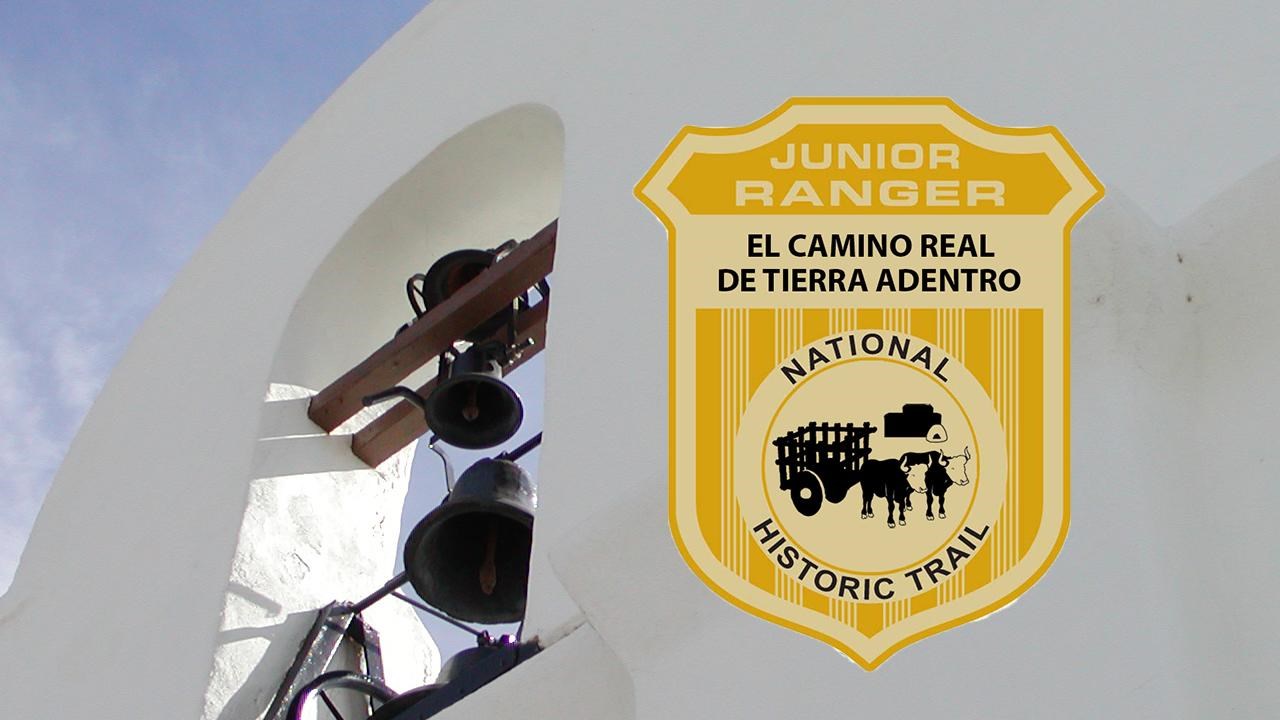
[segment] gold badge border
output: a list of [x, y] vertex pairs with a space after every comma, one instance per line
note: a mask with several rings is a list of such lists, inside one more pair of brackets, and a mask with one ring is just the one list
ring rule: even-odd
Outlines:
[[[1001, 127], [981, 120], [950, 98], [941, 96], [883, 97], [799, 96], [789, 98], [772, 111], [747, 125], [727, 127], [684, 126], [669, 143], [634, 188], [635, 197], [661, 221], [668, 233], [668, 450], [668, 523], [678, 550], [689, 568], [714, 592], [729, 603], [752, 615], [811, 637], [838, 649], [866, 671], [874, 670], [895, 653], [918, 641], [988, 615], [1012, 603], [1038, 581], [1055, 561], [1066, 539], [1070, 523], [1070, 363], [1071, 287], [1070, 234], [1075, 225], [1104, 195], [1104, 187], [1073, 147], [1056, 127], [1049, 125], [1024, 128]], [[1095, 190], [1069, 218], [1063, 228], [1063, 507], [1060, 527], [1053, 546], [1040, 564], [1022, 584], [984, 606], [904, 637], [873, 657], [867, 659], [841, 639], [750, 604], [717, 583], [693, 559], [681, 534], [676, 513], [676, 324], [676, 228], [670, 217], [644, 191], [683, 141], [689, 135], [728, 136], [743, 134], [764, 127], [792, 108], [807, 105], [929, 105], [946, 107], [962, 119], [987, 132], [1008, 136], [1051, 135]]]

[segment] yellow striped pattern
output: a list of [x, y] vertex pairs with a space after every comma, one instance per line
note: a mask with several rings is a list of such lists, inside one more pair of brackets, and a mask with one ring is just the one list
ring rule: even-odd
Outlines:
[[[784, 600], [830, 616], [869, 637], [913, 615], [947, 603], [977, 589], [1011, 569], [1028, 550], [1040, 526], [1043, 479], [1043, 312], [1038, 309], [840, 309], [699, 309], [696, 314], [697, 356], [697, 515], [702, 535], [718, 560], [738, 576]], [[935, 344], [965, 366], [987, 390], [1005, 430], [1008, 474], [1003, 504], [988, 540], [965, 567], [928, 592], [907, 599], [885, 603], [860, 603], [833, 599], [809, 589], [778, 568], [756, 544], [733, 491], [735, 435], [751, 395], [772, 369], [802, 346], [825, 336], [857, 330], [880, 330], [910, 334]]]

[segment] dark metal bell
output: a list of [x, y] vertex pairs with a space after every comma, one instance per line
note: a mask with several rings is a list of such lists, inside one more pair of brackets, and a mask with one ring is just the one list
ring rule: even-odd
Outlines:
[[[424, 276], [422, 287], [423, 300], [427, 311], [443, 302], [497, 261], [499, 253], [493, 250], [465, 249], [448, 253], [433, 264]], [[471, 342], [481, 341], [497, 332], [510, 318], [510, 309], [503, 309], [466, 333], [463, 338]]]
[[466, 676], [478, 666], [489, 661], [494, 657], [507, 656], [515, 656], [516, 650], [513, 645], [488, 644], [462, 650], [445, 660], [435, 681], [438, 684], [445, 684]]
[[[530, 650], [513, 643], [505, 644], [500, 643], [482, 645], [460, 651], [448, 659], [443, 665], [435, 681], [431, 684], [408, 691], [383, 705], [368, 720], [405, 720], [410, 717], [430, 717], [507, 671], [529, 656]], [[434, 701], [425, 708], [418, 704], [430, 697]], [[412, 708], [417, 712], [411, 715], [404, 714]]]
[[425, 402], [424, 411], [428, 425], [440, 439], [453, 446], [466, 449], [481, 449], [495, 446], [511, 438], [519, 429], [523, 420], [523, 406], [518, 394], [502, 380], [501, 364], [495, 354], [494, 346], [473, 346], [456, 358], [442, 361], [440, 380]]
[[464, 471], [443, 503], [424, 517], [412, 531], [404, 547], [404, 565], [409, 581], [421, 598], [427, 603], [457, 619], [489, 624], [515, 622], [522, 619], [525, 611], [536, 491], [531, 479], [517, 463], [501, 459], [482, 459]]
[[464, 249], [448, 253], [433, 263], [426, 274], [423, 284], [423, 296], [429, 308], [442, 302], [487, 269], [496, 261], [497, 256], [493, 251], [476, 249]]

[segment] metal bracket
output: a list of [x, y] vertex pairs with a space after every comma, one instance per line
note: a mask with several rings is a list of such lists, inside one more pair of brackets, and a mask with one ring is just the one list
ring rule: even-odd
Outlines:
[[320, 609], [310, 630], [302, 642], [298, 653], [264, 716], [264, 720], [286, 720], [290, 701], [300, 690], [326, 670], [336, 655], [343, 641], [349, 640], [356, 643], [363, 653], [366, 675], [378, 681], [385, 680], [378, 633], [360, 617], [353, 605], [333, 602]]

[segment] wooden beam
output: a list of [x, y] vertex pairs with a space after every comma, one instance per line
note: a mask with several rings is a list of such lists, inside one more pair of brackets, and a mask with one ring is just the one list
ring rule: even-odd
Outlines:
[[309, 418], [325, 430], [330, 432], [361, 410], [363, 397], [393, 386], [442, 352], [465, 334], [502, 309], [552, 271], [558, 222], [554, 221], [430, 311], [312, 398], [308, 412]]
[[[407, 402], [400, 401], [353, 435], [351, 445], [353, 453], [370, 466], [375, 467], [430, 430], [421, 410]], [[545, 345], [546, 327], [549, 303], [544, 301], [519, 316], [517, 323], [518, 344], [532, 339], [533, 345], [527, 349], [504, 370], [504, 374], [509, 373], [541, 351]], [[422, 396], [427, 398], [436, 385], [436, 378], [432, 378], [416, 390]], [[506, 328], [493, 337], [505, 339]]]

